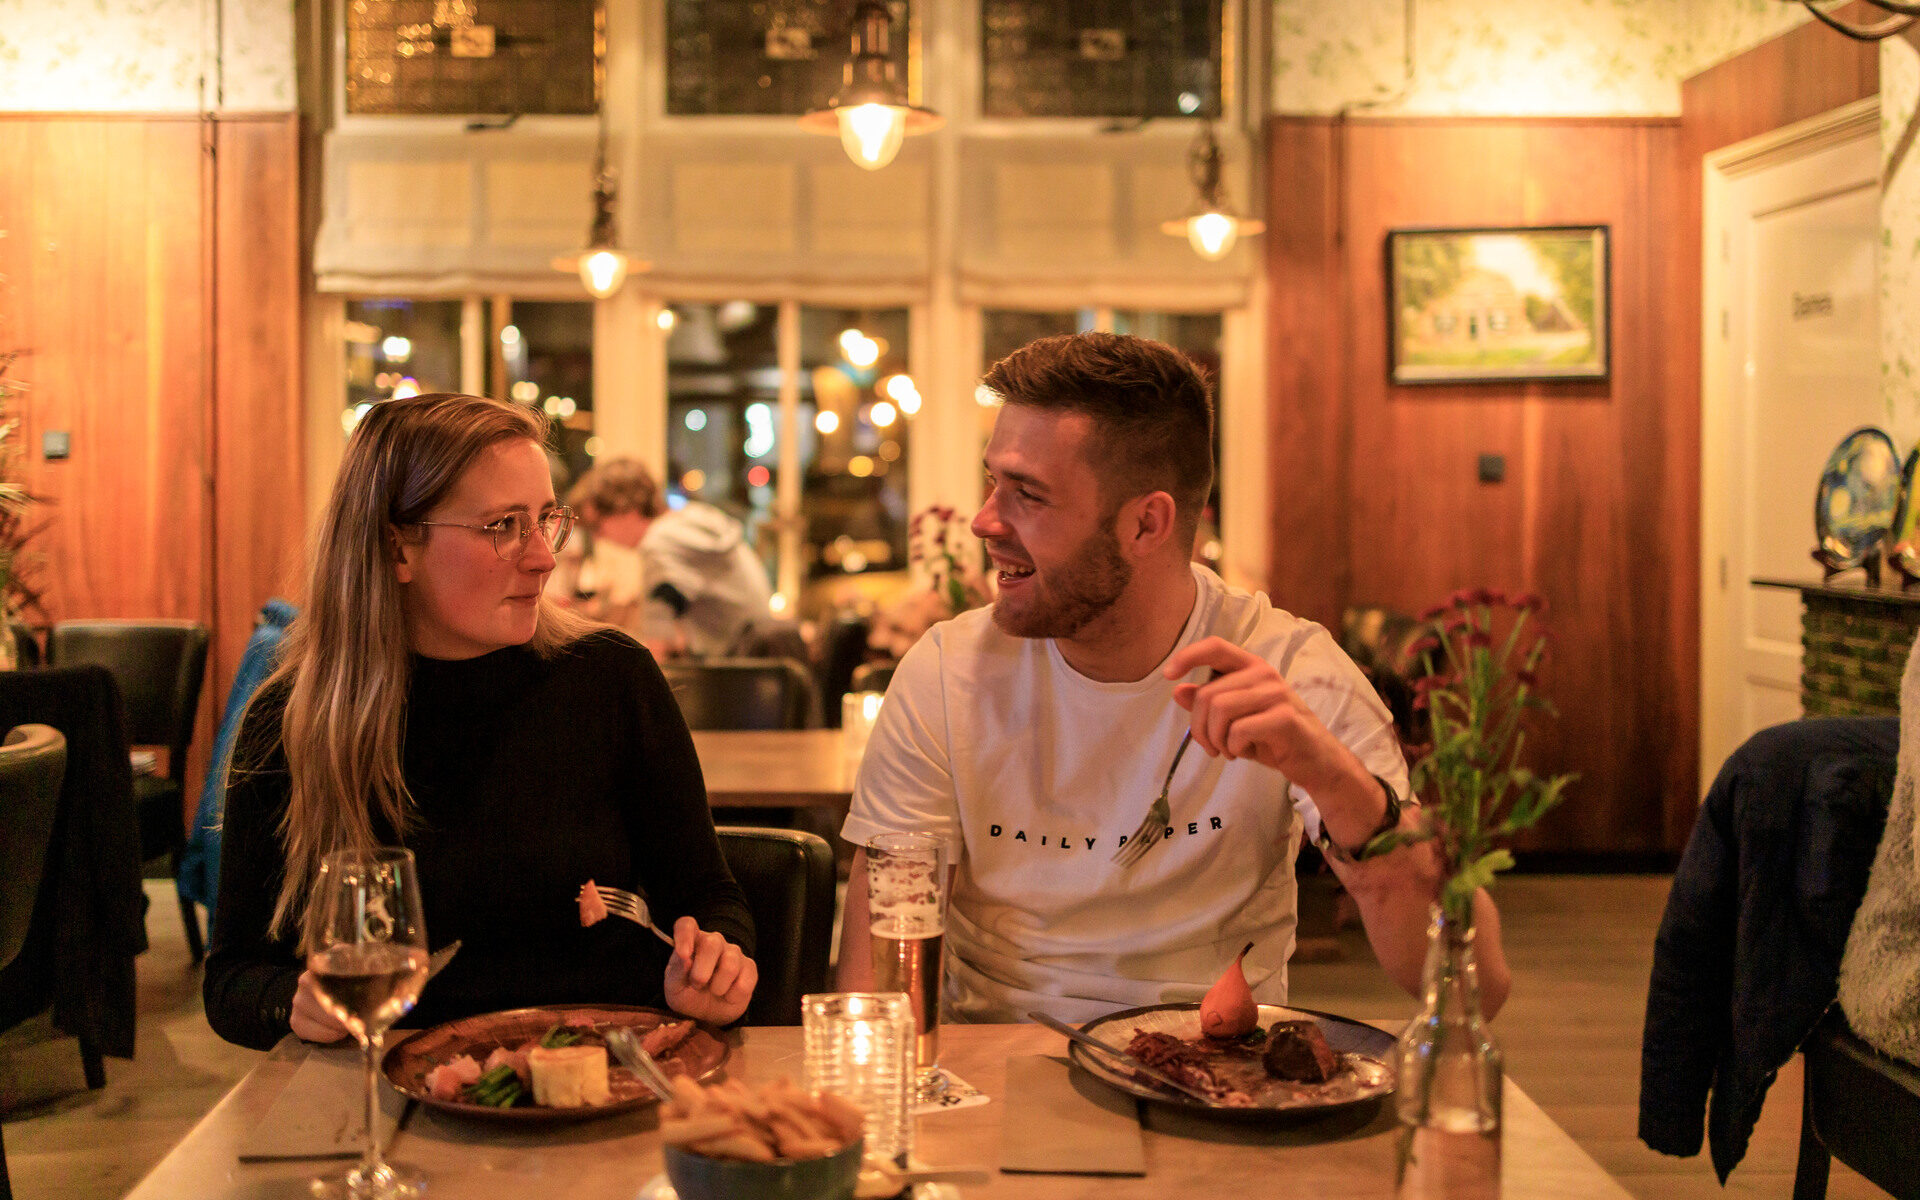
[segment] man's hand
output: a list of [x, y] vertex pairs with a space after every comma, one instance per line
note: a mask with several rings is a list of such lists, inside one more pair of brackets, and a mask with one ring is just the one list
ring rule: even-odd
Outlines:
[[739, 1018], [745, 1011], [757, 983], [757, 965], [736, 946], [719, 933], [702, 931], [693, 916], [681, 916], [674, 925], [674, 949], [665, 972], [665, 995], [669, 1006], [679, 1014], [722, 1026]]
[[1165, 677], [1176, 679], [1200, 667], [1212, 667], [1216, 677], [1205, 684], [1180, 683], [1175, 687], [1174, 701], [1191, 713], [1194, 740], [1210, 755], [1250, 759], [1281, 772], [1313, 796], [1331, 784], [1369, 776], [1357, 758], [1331, 734], [1272, 664], [1216, 635], [1175, 652], [1163, 669]]
[[348, 1028], [325, 1010], [319, 998], [317, 980], [310, 968], [300, 975], [290, 1014], [290, 1028], [293, 1033], [305, 1041], [315, 1043], [334, 1043], [351, 1036]]

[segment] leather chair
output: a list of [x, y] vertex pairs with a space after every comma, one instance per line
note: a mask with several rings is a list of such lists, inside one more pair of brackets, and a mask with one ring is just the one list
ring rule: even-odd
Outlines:
[[16, 651], [16, 660], [19, 667], [26, 668], [41, 666], [44, 661], [43, 649], [39, 639], [31, 627], [20, 621], [16, 620], [9, 623], [9, 629], [15, 643]]
[[1899, 1200], [1920, 1199], [1920, 1068], [1884, 1056], [1852, 1033], [1837, 1003], [1832, 1006], [1801, 1047], [1805, 1076], [1799, 1154], [1793, 1200], [1825, 1200], [1831, 1159], [1836, 1158]]
[[689, 728], [699, 730], [741, 729], [758, 730], [815, 728], [820, 724], [818, 690], [806, 666], [788, 658], [719, 658], [668, 662], [661, 665]]
[[849, 690], [853, 692], [875, 691], [884, 692], [888, 689], [896, 668], [894, 663], [867, 663], [856, 668], [852, 675]]
[[751, 1024], [800, 1025], [802, 995], [827, 990], [837, 874], [832, 850], [824, 839], [809, 832], [742, 826], [722, 826], [716, 829], [728, 866], [745, 893], [756, 925], [758, 983], [744, 1020]]
[[[66, 761], [65, 736], [47, 725], [25, 725], [15, 728], [0, 746], [0, 972], [12, 965], [33, 942], [32, 955], [51, 953], [51, 929], [33, 927], [36, 910], [47, 912], [48, 908], [37, 904], [54, 831]], [[51, 987], [41, 994], [0, 1011], [2, 1031], [52, 1004]], [[105, 1083], [100, 1047], [84, 1037], [80, 1045], [90, 1088]], [[0, 1141], [0, 1196], [11, 1195], [3, 1145]], [[31, 974], [45, 979], [51, 972], [37, 970]]]
[[[185, 799], [187, 756], [197, 718], [209, 644], [208, 627], [193, 621], [144, 621], [74, 620], [55, 623], [49, 642], [49, 661], [54, 666], [99, 665], [111, 671], [122, 693], [128, 738], [132, 745], [164, 747], [168, 750], [166, 774], [139, 774], [133, 782], [139, 818], [141, 858], [146, 861], [166, 854], [170, 873], [177, 877], [186, 842]], [[201, 962], [205, 952], [194, 902], [182, 896], [178, 902], [192, 961]]]
[[[29, 983], [25, 989], [0, 989], [0, 1032], [44, 1011], [55, 1001], [53, 905], [42, 898], [59, 810], [67, 757], [66, 737], [48, 725], [29, 724], [15, 727], [0, 746], [0, 971], [7, 979]], [[88, 1088], [105, 1086], [101, 1044], [84, 1025], [76, 1029]]]

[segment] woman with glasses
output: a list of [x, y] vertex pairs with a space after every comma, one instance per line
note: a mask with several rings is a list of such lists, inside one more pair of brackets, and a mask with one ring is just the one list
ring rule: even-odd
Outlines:
[[[223, 869], [203, 990], [214, 1030], [239, 1045], [268, 1048], [289, 1030], [311, 1041], [338, 1041], [348, 1031], [320, 1009], [298, 947], [304, 900], [323, 854], [344, 847], [401, 844], [415, 850], [429, 933], [436, 947], [458, 939], [463, 948], [428, 986], [407, 1023], [428, 1024], [528, 1004], [616, 1002], [662, 1006], [717, 1024], [740, 1018], [756, 983], [751, 917], [718, 847], [691, 738], [655, 661], [631, 638], [566, 612], [542, 594], [574, 519], [556, 500], [542, 446], [547, 424], [536, 410], [473, 397], [433, 393], [374, 405], [352, 435], [310, 557], [307, 603], [287, 635], [281, 665], [253, 700], [235, 747], [224, 825]], [[574, 897], [587, 880], [644, 891], [672, 947], [625, 919], [582, 926]]]

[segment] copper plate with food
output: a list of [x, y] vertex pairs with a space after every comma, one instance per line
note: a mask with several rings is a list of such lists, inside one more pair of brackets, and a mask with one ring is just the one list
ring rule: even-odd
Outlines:
[[1178, 1108], [1230, 1118], [1256, 1120], [1312, 1118], [1381, 1099], [1393, 1092], [1392, 1052], [1396, 1037], [1372, 1026], [1331, 1014], [1264, 1004], [1258, 1006], [1258, 1027], [1252, 1035], [1224, 1041], [1203, 1036], [1198, 1003], [1131, 1008], [1090, 1021], [1081, 1027], [1090, 1037], [1141, 1056], [1146, 1062], [1216, 1097], [1209, 1103], [1162, 1086], [1085, 1047], [1069, 1042], [1070, 1060], [1100, 1080], [1131, 1094]]
[[[551, 1005], [476, 1015], [408, 1034], [385, 1052], [382, 1068], [387, 1079], [400, 1093], [444, 1111], [490, 1119], [526, 1122], [576, 1122], [627, 1111], [658, 1101], [626, 1066], [608, 1062], [602, 1075], [599, 1065], [606, 1057], [603, 1031], [623, 1027], [640, 1033], [669, 1075], [685, 1074], [699, 1080], [714, 1076], [730, 1055], [730, 1047], [716, 1030], [663, 1010], [619, 1005]], [[569, 1045], [531, 1055], [531, 1048], [558, 1027]], [[482, 1102], [479, 1096], [500, 1100], [500, 1089], [489, 1086], [494, 1076], [506, 1077], [505, 1092], [524, 1085], [508, 1104]], [[528, 1058], [542, 1059], [536, 1079]], [[599, 1048], [599, 1055], [583, 1052], [582, 1048]]]

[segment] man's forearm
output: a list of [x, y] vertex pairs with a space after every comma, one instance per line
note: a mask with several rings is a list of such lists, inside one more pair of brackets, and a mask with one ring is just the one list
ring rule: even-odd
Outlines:
[[836, 989], [840, 991], [870, 991], [873, 980], [871, 957], [866, 857], [864, 850], [859, 850], [853, 855], [845, 898], [836, 974]]
[[[1438, 857], [1431, 843], [1419, 843], [1364, 862], [1332, 864], [1358, 906], [1371, 944], [1384, 970], [1412, 995], [1421, 995], [1431, 905], [1437, 901], [1441, 881]], [[1502, 942], [1498, 910], [1483, 888], [1474, 897], [1475, 946], [1483, 1011], [1490, 1019], [1503, 1005], [1512, 984]]]

